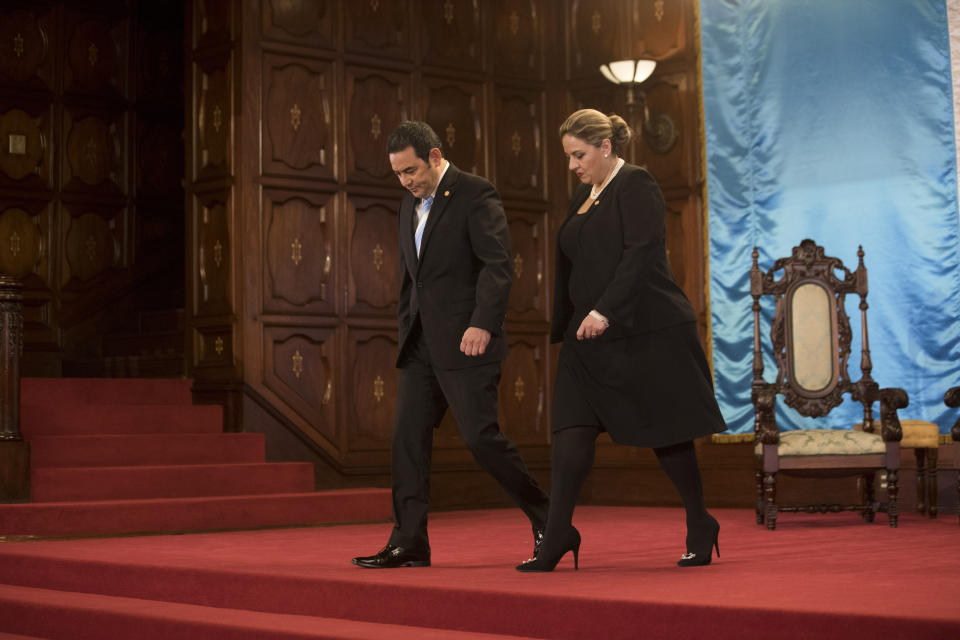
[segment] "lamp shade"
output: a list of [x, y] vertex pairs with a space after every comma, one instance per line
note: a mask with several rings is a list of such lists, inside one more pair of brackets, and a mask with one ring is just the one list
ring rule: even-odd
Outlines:
[[600, 66], [600, 70], [606, 79], [616, 84], [628, 84], [632, 83], [639, 84], [646, 80], [653, 72], [656, 66], [656, 62], [652, 60], [638, 59], [640, 60], [619, 60], [604, 64]]

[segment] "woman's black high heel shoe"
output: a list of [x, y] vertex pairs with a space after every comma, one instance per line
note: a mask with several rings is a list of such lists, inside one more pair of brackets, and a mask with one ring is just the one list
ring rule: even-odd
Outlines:
[[548, 572], [553, 570], [565, 554], [569, 551], [573, 551], [575, 571], [578, 569], [578, 558], [581, 538], [577, 528], [571, 527], [566, 535], [561, 547], [553, 547], [551, 539], [545, 538], [537, 556], [529, 559], [516, 566], [516, 571], [527, 572]]
[[687, 553], [683, 554], [677, 564], [681, 567], [710, 565], [712, 557], [712, 553], [715, 547], [719, 558], [718, 536], [719, 532], [719, 524], [713, 516], [709, 516], [708, 525], [698, 532], [688, 532], [686, 545]]

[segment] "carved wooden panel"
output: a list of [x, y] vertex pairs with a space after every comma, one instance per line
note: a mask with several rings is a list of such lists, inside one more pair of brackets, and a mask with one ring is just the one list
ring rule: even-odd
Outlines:
[[396, 186], [397, 182], [389, 163], [386, 148], [386, 140], [392, 130], [402, 121], [408, 119], [409, 76], [403, 74], [348, 67], [346, 71], [346, 113], [347, 127], [346, 156], [348, 180]]
[[232, 7], [240, 5], [232, 0], [196, 0], [193, 4], [195, 9], [194, 18], [195, 22], [193, 30], [195, 48], [199, 49], [229, 42], [232, 36]]
[[520, 445], [541, 445], [548, 442], [549, 426], [546, 421], [546, 408], [549, 401], [546, 372], [547, 337], [540, 335], [520, 335], [513, 333], [510, 337], [508, 356], [503, 364], [499, 392], [499, 411], [501, 428], [511, 440]]
[[334, 27], [337, 23], [336, 13], [337, 3], [332, 0], [262, 0], [262, 14], [263, 34], [265, 39], [298, 44], [315, 48], [335, 49], [337, 45]]
[[66, 90], [102, 94], [105, 89], [111, 89], [113, 94], [120, 94], [123, 88], [124, 65], [120, 63], [126, 55], [125, 29], [121, 26], [113, 27], [106, 18], [99, 18], [82, 20], [79, 16], [68, 14], [67, 25], [66, 60], [64, 84]]
[[232, 111], [232, 103], [228, 89], [230, 85], [227, 69], [223, 67], [212, 67], [208, 69], [199, 69], [197, 75], [198, 79], [197, 96], [198, 112], [196, 116], [196, 159], [194, 163], [196, 175], [194, 179], [201, 177], [210, 178], [224, 175], [230, 171], [228, 145], [231, 135]]
[[53, 18], [51, 12], [41, 16], [25, 10], [0, 12], [0, 80], [20, 85], [34, 86], [44, 89], [52, 89], [53, 81], [53, 62], [50, 39]]
[[425, 120], [436, 132], [441, 140], [444, 156], [461, 169], [472, 173], [485, 174], [486, 168], [482, 138], [485, 128], [483, 119], [484, 89], [482, 85], [429, 78], [424, 78], [424, 88]]
[[498, 0], [494, 3], [493, 18], [494, 24], [493, 39], [494, 73], [498, 76], [518, 76], [542, 78], [543, 73], [541, 25], [542, 13], [539, 0]]
[[395, 366], [398, 349], [396, 332], [387, 333], [367, 330], [351, 330], [348, 343], [347, 408], [347, 447], [350, 452], [365, 450], [389, 451], [391, 446], [397, 399], [398, 371]]
[[195, 293], [194, 306], [198, 315], [211, 315], [231, 313], [230, 295], [231, 265], [231, 241], [228, 211], [224, 203], [215, 199], [204, 202], [195, 202], [195, 218], [193, 226], [196, 245], [193, 250], [196, 260], [195, 284], [193, 288]]
[[193, 339], [194, 351], [192, 355], [193, 365], [197, 367], [228, 368], [233, 367], [233, 328], [229, 325], [216, 324], [195, 326], [193, 330]]
[[264, 311], [270, 312], [325, 314], [335, 312], [334, 284], [337, 267], [334, 263], [333, 202], [329, 195], [288, 192], [267, 192], [264, 198], [263, 230], [264, 244]]
[[33, 175], [33, 184], [40, 187], [49, 180], [50, 166], [49, 132], [50, 126], [48, 115], [45, 111], [34, 116], [21, 109], [12, 109], [0, 115], [0, 175], [0, 183], [7, 182], [3, 178], [20, 183], [30, 183]]
[[686, 291], [687, 268], [685, 262], [687, 257], [685, 244], [684, 211], [686, 204], [685, 200], [669, 201], [665, 203], [665, 225], [667, 258], [676, 281]]
[[623, 50], [621, 25], [628, 24], [630, 3], [613, 0], [574, 0], [569, 6], [571, 31], [570, 72], [573, 77], [593, 77], [599, 74], [599, 65], [613, 60], [622, 59], [628, 57]]
[[333, 328], [264, 326], [264, 384], [332, 446], [338, 448], [338, 427], [335, 420], [335, 407], [340, 391], [335, 388], [336, 337]]
[[[632, 127], [631, 121], [624, 108], [624, 94], [621, 88], [601, 78], [598, 70], [598, 76], [602, 81], [602, 83], [583, 89], [574, 89], [570, 93], [573, 106], [570, 112], [584, 108], [591, 108], [596, 109], [606, 114], [615, 113], [624, 117]], [[556, 127], [551, 133], [555, 136], [560, 123]], [[566, 113], [561, 116], [565, 119], [568, 114]]]
[[124, 138], [123, 123], [118, 114], [112, 115], [68, 110], [64, 110], [65, 161], [63, 165], [63, 181], [65, 190], [95, 191], [99, 194], [118, 193], [123, 191], [125, 169], [121, 153], [124, 148]]
[[545, 182], [543, 174], [543, 93], [498, 89], [496, 101], [496, 162], [497, 185], [503, 197], [527, 197], [544, 199]]
[[136, 185], [138, 197], [167, 197], [178, 194], [182, 197], [181, 184], [184, 175], [183, 154], [183, 144], [180, 132], [168, 123], [141, 120], [139, 124]]
[[663, 0], [637, 0], [632, 22], [633, 58], [650, 58], [662, 60], [682, 51], [686, 46], [686, 18], [685, 7], [689, 3], [679, 2], [667, 2]]
[[40, 215], [32, 215], [20, 208], [13, 207], [0, 211], [0, 272], [22, 279], [30, 273], [36, 273], [45, 279], [48, 261], [48, 257], [45, 248], [46, 241], [43, 228], [45, 222], [41, 217], [46, 218], [46, 210]]
[[348, 240], [349, 267], [348, 312], [352, 315], [374, 315], [395, 318], [400, 285], [399, 254], [397, 235], [397, 203], [361, 198], [348, 200]]
[[640, 133], [644, 138], [638, 146], [642, 161], [656, 178], [662, 188], [693, 184], [696, 180], [692, 153], [689, 149], [696, 137], [697, 125], [689, 115], [689, 107], [685, 104], [687, 88], [687, 76], [682, 74], [674, 74], [660, 79], [649, 86], [645, 83], [646, 101], [651, 119], [662, 113], [670, 117], [677, 130], [677, 139], [668, 152], [662, 153], [653, 150], [648, 142], [649, 133], [645, 132]]
[[105, 217], [101, 212], [82, 209], [76, 215], [64, 206], [61, 222], [64, 229], [64, 260], [61, 282], [65, 284], [75, 279], [86, 282], [101, 274], [108, 269], [120, 266], [121, 248], [125, 233], [122, 216]]
[[704, 294], [702, 231], [700, 198], [694, 194], [685, 199], [667, 200], [666, 205], [666, 241], [668, 260], [676, 280], [692, 303], [698, 314], [704, 309]]
[[536, 320], [545, 321], [549, 319], [546, 307], [546, 256], [548, 255], [546, 234], [547, 214], [517, 213], [511, 211], [508, 216], [513, 256], [513, 280], [508, 305], [508, 320]]
[[356, 0], [344, 4], [344, 28], [347, 50], [366, 55], [384, 57], [390, 59], [409, 59], [411, 55], [410, 28], [411, 20], [409, 0]]
[[422, 62], [427, 65], [450, 66], [473, 69], [479, 69], [482, 65], [481, 8], [479, 0], [424, 0], [421, 13], [422, 19]]
[[263, 135], [263, 172], [267, 175], [294, 175], [317, 178], [334, 178], [334, 138], [332, 130], [334, 96], [331, 65], [287, 57], [266, 55], [264, 59], [263, 82], [264, 87], [262, 127]]

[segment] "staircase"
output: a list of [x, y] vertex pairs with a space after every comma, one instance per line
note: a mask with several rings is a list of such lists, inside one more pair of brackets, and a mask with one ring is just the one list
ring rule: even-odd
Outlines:
[[0, 505], [0, 536], [74, 536], [223, 530], [390, 519], [390, 491], [379, 488], [315, 492], [312, 464], [266, 462], [264, 435], [253, 433], [221, 433], [221, 407], [192, 405], [189, 379], [58, 379], [24, 378], [21, 393], [21, 428], [24, 438], [31, 443], [32, 502]]

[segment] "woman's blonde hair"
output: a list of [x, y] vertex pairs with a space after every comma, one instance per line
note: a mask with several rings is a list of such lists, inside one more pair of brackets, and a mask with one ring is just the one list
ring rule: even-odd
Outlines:
[[595, 109], [581, 109], [571, 114], [561, 126], [559, 130], [559, 136], [570, 135], [599, 148], [604, 139], [609, 139], [614, 153], [620, 155], [630, 141], [632, 134], [630, 127], [620, 116], [613, 114], [608, 116]]

